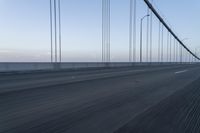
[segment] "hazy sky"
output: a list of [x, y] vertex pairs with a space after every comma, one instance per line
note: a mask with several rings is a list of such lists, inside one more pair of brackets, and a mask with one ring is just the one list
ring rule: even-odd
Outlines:
[[[9, 61], [50, 61], [50, 47], [49, 4], [49, 0], [0, 0], [0, 51], [0, 62]], [[62, 37], [63, 51], [63, 61], [101, 61], [101, 10], [101, 0], [61, 0]], [[200, 14], [199, 16], [200, 8], [200, 0], [154, 0], [154, 4], [162, 15], [172, 27], [172, 28], [178, 35], [181, 39], [190, 38], [184, 42], [193, 50], [198, 47], [200, 47]], [[112, 61], [128, 61], [128, 49], [129, 45], [128, 41], [129, 25], [129, 0], [111, 0], [111, 57]], [[147, 8], [143, 1], [144, 0], [137, 0], [137, 56], [139, 53], [139, 24], [140, 18], [146, 14]], [[158, 32], [158, 20], [154, 17], [153, 31], [154, 55], [156, 56]], [[165, 32], [163, 36], [167, 36]], [[145, 34], [144, 39], [145, 41]]]

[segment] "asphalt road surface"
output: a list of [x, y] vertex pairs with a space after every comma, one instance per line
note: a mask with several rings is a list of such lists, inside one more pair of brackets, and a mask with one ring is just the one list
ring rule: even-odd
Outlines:
[[111, 133], [115, 132], [120, 133], [184, 133], [200, 133], [200, 65], [185, 65], [183, 66], [142, 67], [113, 68], [82, 70], [70, 71], [42, 72], [8, 73], [0, 73], [0, 133]]

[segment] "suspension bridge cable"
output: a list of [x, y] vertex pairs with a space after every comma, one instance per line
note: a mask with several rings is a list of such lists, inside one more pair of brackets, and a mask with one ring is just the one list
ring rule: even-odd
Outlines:
[[200, 60], [200, 58], [187, 47], [178, 37], [166, 23], [163, 19], [155, 9], [149, 1], [150, 0], [144, 0], [144, 1], [147, 5], [153, 12], [155, 15], [166, 28], [172, 35], [183, 47], [185, 49], [197, 59]]

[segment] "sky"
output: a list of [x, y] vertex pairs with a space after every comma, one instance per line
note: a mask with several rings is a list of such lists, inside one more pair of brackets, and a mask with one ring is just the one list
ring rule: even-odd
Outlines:
[[[0, 62], [46, 62], [50, 61], [50, 35], [49, 12], [49, 0], [0, 0], [0, 53]], [[62, 35], [62, 60], [68, 62], [101, 61], [101, 41], [102, 35], [101, 31], [102, 27], [101, 12], [101, 0], [61, 0], [61, 13]], [[178, 36], [180, 39], [189, 38], [183, 42], [193, 51], [200, 48], [200, 18], [199, 14], [200, 10], [200, 0], [153, 0], [153, 4]], [[129, 0], [111, 0], [111, 61], [122, 62], [128, 61], [129, 36]], [[137, 38], [136, 43], [137, 60], [139, 55], [139, 29], [141, 16], [142, 17], [147, 14], [147, 7], [143, 1], [144, 0], [137, 0], [137, 32], [136, 34]], [[153, 57], [156, 61], [158, 33], [158, 20], [153, 16]], [[166, 41], [166, 31], [164, 30], [165, 43]], [[144, 34], [144, 44], [146, 35]], [[146, 27], [144, 24], [144, 33]], [[144, 23], [146, 23], [145, 19]], [[164, 48], [166, 48], [165, 44]]]

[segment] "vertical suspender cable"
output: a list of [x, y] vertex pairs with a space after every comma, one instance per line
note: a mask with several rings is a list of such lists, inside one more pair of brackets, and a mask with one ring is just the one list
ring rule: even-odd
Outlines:
[[134, 14], [133, 27], [133, 59], [135, 63], [136, 61], [136, 23], [137, 9], [137, 0], [134, 0]]
[[169, 32], [167, 30], [167, 55], [166, 53], [167, 57], [167, 62], [169, 62]]
[[109, 57], [108, 62], [110, 62], [110, 0], [108, 0], [108, 59]]
[[105, 62], [107, 62], [107, 44], [108, 46], [107, 37], [107, 0], [105, 0]]
[[102, 0], [102, 62], [110, 62], [110, 0]]
[[52, 0], [50, 0], [50, 36], [51, 50], [51, 62], [53, 62], [53, 34], [52, 31], [53, 33], [52, 26], [53, 28], [52, 15]]
[[159, 20], [159, 30], [158, 43], [158, 62], [160, 62], [160, 28], [161, 24]]
[[175, 62], [177, 61], [176, 58], [176, 52], [177, 54], [176, 45], [176, 38], [174, 41], [174, 50], [175, 48], [174, 52], [175, 56], [174, 54]]
[[180, 45], [180, 63], [182, 63], [182, 45], [178, 44]]
[[105, 25], [105, 34], [106, 38], [105, 36], [106, 41], [105, 39], [106, 45], [106, 49], [105, 47], [106, 53], [105, 51], [106, 56], [106, 60], [105, 58], [106, 62], [108, 62], [108, 0], [106, 0], [105, 9], [105, 19], [106, 17], [105, 22], [106, 20]]
[[54, 19], [55, 23], [54, 21], [55, 25], [55, 62], [57, 62], [57, 22], [56, 21], [57, 17], [56, 13], [57, 15], [56, 8], [56, 0], [54, 0], [54, 16], [55, 18]]
[[162, 24], [161, 31], [161, 62], [163, 62], [163, 26]]
[[170, 62], [172, 62], [172, 36], [173, 38], [172, 34], [170, 34], [169, 43], [169, 50]]
[[178, 56], [179, 52], [178, 45], [178, 41], [177, 41], [176, 45], [177, 55], [176, 53], [177, 62], [178, 64]]
[[186, 58], [187, 58], [186, 54], [186, 50], [184, 49], [183, 48], [183, 53], [184, 63], [186, 63]]
[[176, 39], [174, 37], [174, 62], [176, 62], [176, 50], [175, 43]]
[[108, 0], [106, 0], [106, 62], [108, 62]]
[[133, 0], [130, 0], [130, 16], [129, 20], [130, 18], [129, 23], [129, 62], [132, 62], [132, 37], [133, 39], [132, 33], [133, 29], [132, 28], [133, 23], [132, 25], [133, 15]]
[[58, 0], [58, 4], [59, 16], [59, 62], [63, 61], [62, 60], [62, 43], [61, 45], [62, 42], [61, 37], [62, 39], [61, 30], [61, 11], [60, 0]]
[[179, 52], [178, 41], [176, 39], [176, 63], [178, 63], [178, 56]]
[[105, 62], [105, 0], [102, 0], [102, 62]]

